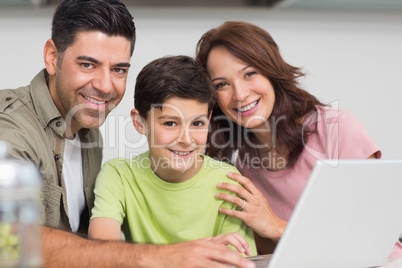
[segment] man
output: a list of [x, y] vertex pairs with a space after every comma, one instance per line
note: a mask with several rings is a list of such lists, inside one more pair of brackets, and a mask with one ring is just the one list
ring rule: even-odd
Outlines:
[[0, 90], [0, 139], [9, 142], [12, 156], [35, 163], [41, 172], [43, 179], [43, 210], [42, 246], [44, 267], [163, 267], [198, 266], [203, 267], [220, 266], [219, 261], [244, 266], [250, 263], [229, 248], [204, 240], [200, 240], [163, 246], [132, 244], [116, 241], [103, 242], [84, 238], [74, 233], [86, 234], [91, 210], [93, 206], [93, 190], [96, 176], [101, 166], [102, 150], [102, 140], [98, 128], [105, 120], [110, 111], [120, 102], [124, 94], [128, 72], [135, 42], [135, 27], [132, 16], [119, 0], [65, 0], [57, 8], [53, 16], [52, 29], [52, 37], [46, 43], [44, 49], [45, 68], [31, 81], [30, 85], [13, 90]]

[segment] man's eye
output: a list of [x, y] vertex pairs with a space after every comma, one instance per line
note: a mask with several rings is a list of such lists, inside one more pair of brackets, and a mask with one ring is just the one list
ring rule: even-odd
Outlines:
[[128, 71], [126, 69], [120, 68], [114, 68], [114, 71], [120, 74], [124, 74]]
[[81, 64], [84, 68], [89, 69], [93, 68], [93, 64], [89, 63], [81, 63]]

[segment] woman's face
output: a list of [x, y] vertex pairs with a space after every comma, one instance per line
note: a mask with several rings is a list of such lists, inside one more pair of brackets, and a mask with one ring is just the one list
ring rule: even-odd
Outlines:
[[273, 87], [269, 80], [254, 67], [244, 62], [230, 53], [225, 47], [219, 46], [211, 50], [207, 59], [207, 71], [217, 91], [218, 97], [218, 104], [225, 115], [238, 124], [251, 129], [267, 128], [266, 123], [272, 112], [275, 101], [275, 95]]

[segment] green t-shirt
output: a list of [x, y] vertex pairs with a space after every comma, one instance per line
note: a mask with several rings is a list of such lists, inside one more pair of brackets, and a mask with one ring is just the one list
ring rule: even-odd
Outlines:
[[231, 209], [238, 209], [234, 204], [215, 198], [215, 194], [219, 192], [230, 193], [215, 186], [220, 182], [237, 183], [226, 176], [228, 172], [239, 172], [236, 168], [228, 164], [217, 161], [207, 156], [203, 156], [204, 161], [199, 171], [193, 178], [181, 183], [170, 183], [162, 180], [151, 169], [149, 163], [149, 151], [131, 159], [114, 159], [106, 162], [98, 176], [95, 188], [95, 205], [92, 211], [92, 218], [103, 217], [115, 219], [121, 224], [126, 240], [141, 243], [164, 244], [174, 243], [230, 233], [237, 232], [246, 239], [254, 255], [256, 255], [256, 248], [252, 229], [240, 220], [236, 218], [227, 216], [218, 212], [219, 207], [225, 207]]

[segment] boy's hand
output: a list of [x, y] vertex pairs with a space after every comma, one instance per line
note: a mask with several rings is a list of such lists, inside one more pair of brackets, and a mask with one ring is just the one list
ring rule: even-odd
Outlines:
[[230, 245], [237, 249], [238, 252], [243, 254], [243, 253], [249, 256], [251, 255], [251, 251], [249, 247], [248, 242], [239, 234], [235, 232], [233, 233], [225, 234], [221, 234], [214, 237], [209, 237], [205, 239], [216, 243], [225, 245], [226, 246]]

